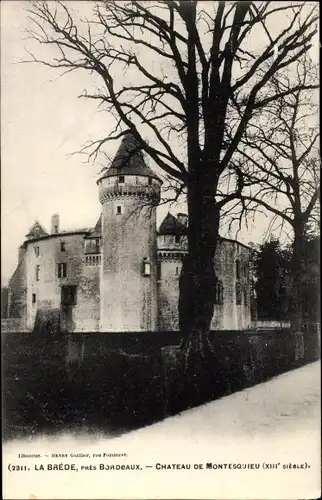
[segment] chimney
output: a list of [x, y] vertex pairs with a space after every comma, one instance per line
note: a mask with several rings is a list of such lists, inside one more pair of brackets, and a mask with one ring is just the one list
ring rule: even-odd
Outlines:
[[188, 223], [188, 215], [183, 213], [178, 213], [177, 216], [177, 218], [182, 225], [186, 227], [187, 227]]
[[55, 234], [59, 233], [60, 228], [59, 227], [59, 214], [55, 213], [57, 214], [53, 214], [51, 218], [51, 234]]

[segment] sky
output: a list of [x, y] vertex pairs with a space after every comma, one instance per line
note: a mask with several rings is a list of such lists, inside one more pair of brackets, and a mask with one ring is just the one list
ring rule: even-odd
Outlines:
[[[6, 282], [14, 270], [17, 263], [17, 250], [34, 221], [38, 220], [48, 230], [50, 226], [50, 218], [53, 213], [60, 213], [61, 229], [90, 227], [94, 226], [100, 214], [96, 178], [103, 165], [88, 163], [83, 155], [71, 155], [88, 141], [107, 136], [112, 125], [109, 114], [98, 112], [95, 103], [77, 98], [84, 88], [91, 87], [92, 81], [86, 73], [76, 73], [60, 78], [57, 73], [41, 65], [20, 63], [28, 58], [26, 48], [30, 42], [26, 38], [26, 30], [30, 25], [27, 12], [28, 2], [7, 0], [1, 3], [1, 146], [2, 215], [1, 219], [2, 233], [2, 283]], [[269, 218], [261, 216], [248, 231], [244, 229], [237, 238], [244, 243], [261, 241], [269, 223]], [[162, 221], [170, 207], [162, 206], [158, 211], [158, 224]], [[112, 156], [117, 151], [118, 143], [112, 142], [107, 152]], [[69, 6], [77, 7], [78, 2], [69, 2]], [[173, 208], [172, 212], [181, 211], [183, 207]], [[223, 235], [230, 237], [236, 236], [231, 233]]]

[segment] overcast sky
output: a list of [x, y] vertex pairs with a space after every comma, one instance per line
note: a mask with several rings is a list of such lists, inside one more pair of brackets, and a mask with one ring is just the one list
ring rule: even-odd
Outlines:
[[[98, 113], [94, 103], [76, 98], [84, 88], [88, 88], [92, 82], [87, 74], [77, 73], [57, 79], [57, 74], [40, 65], [30, 64], [18, 64], [19, 60], [28, 58], [24, 48], [29, 42], [23, 39], [27, 36], [25, 30], [29, 23], [26, 10], [28, 1], [1, 1], [1, 69], [2, 181], [2, 276], [4, 281], [10, 277], [17, 263], [17, 248], [25, 240], [25, 235], [36, 219], [49, 230], [51, 215], [56, 212], [60, 213], [62, 229], [88, 227], [95, 225], [100, 213], [96, 181], [101, 165], [88, 164], [80, 155], [69, 157], [70, 153], [78, 150], [88, 140], [106, 136], [112, 126], [107, 113]], [[259, 242], [267, 228], [269, 220], [261, 217], [249, 232], [244, 231], [237, 236], [246, 244], [250, 241]], [[169, 208], [163, 206], [158, 213], [159, 224]], [[116, 152], [118, 144], [113, 143], [108, 147], [111, 155]], [[77, 7], [78, 2], [69, 2], [69, 6]]]

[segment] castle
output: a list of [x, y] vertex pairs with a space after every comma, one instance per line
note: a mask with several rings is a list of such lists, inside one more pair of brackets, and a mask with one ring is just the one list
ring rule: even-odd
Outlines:
[[[9, 283], [9, 318], [15, 318], [23, 330], [32, 331], [37, 314], [54, 311], [58, 314], [61, 331], [72, 332], [108, 332], [178, 330], [178, 312], [179, 280], [183, 257], [187, 251], [187, 215], [179, 214], [175, 217], [168, 213], [157, 231], [156, 210], [160, 200], [161, 180], [146, 164], [143, 154], [132, 135], [126, 134], [111, 165], [102, 172], [97, 182], [102, 211], [95, 227], [68, 231], [61, 230], [58, 213], [52, 216], [50, 235], [37, 220], [32, 226], [19, 250], [18, 265]], [[249, 248], [234, 240], [219, 238], [214, 263], [218, 280], [215, 297], [215, 311], [212, 323], [212, 329], [244, 329], [250, 327]]]

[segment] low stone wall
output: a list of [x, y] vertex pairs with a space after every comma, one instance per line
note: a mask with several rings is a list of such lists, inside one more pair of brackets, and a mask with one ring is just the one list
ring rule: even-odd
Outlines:
[[290, 328], [290, 322], [288, 321], [268, 320], [259, 320], [257, 321], [252, 321], [251, 326], [252, 329], [258, 329], [263, 330], [281, 328]]
[[4, 333], [10, 333], [10, 332], [14, 333], [19, 332], [24, 332], [22, 333], [28, 332], [27, 328], [26, 327], [26, 322], [21, 318], [2, 318], [1, 321], [1, 332]]
[[110, 334], [89, 333], [85, 334], [54, 335], [34, 332], [29, 335], [10, 333], [2, 335], [4, 393], [3, 398], [5, 439], [36, 432], [61, 432], [82, 425], [88, 429], [109, 432], [129, 430], [157, 421], [167, 416], [259, 383], [286, 371], [316, 360], [320, 358], [320, 335], [318, 329], [307, 329], [304, 334], [295, 336], [290, 330], [282, 329], [268, 332], [234, 331], [211, 332], [210, 339], [214, 355], [206, 362], [196, 363], [196, 378], [187, 377], [183, 363], [177, 363], [181, 337], [179, 332], [169, 332]]

